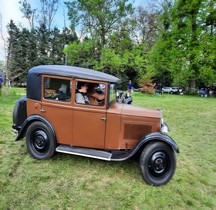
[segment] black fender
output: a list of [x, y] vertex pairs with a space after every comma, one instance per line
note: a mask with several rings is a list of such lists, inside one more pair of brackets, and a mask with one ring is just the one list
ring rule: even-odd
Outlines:
[[154, 132], [156, 133], [152, 133], [147, 135], [142, 139], [140, 141], [137, 146], [137, 147], [140, 146], [141, 146], [146, 143], [153, 140], [157, 140], [162, 141], [170, 145], [176, 153], [179, 153], [179, 149], [174, 139], [173, 139], [169, 136], [166, 134], [158, 132]]
[[55, 132], [51, 124], [51, 123], [41, 116], [39, 115], [32, 115], [28, 117], [24, 122], [18, 132], [18, 136], [16, 137], [15, 141], [17, 141], [25, 137], [27, 129], [32, 122], [39, 121], [45, 123], [50, 129], [55, 139], [56, 137]]
[[114, 161], [123, 161], [128, 159], [135, 155], [137, 152], [147, 144], [152, 141], [161, 141], [166, 143], [171, 146], [173, 150], [177, 153], [179, 153], [179, 149], [174, 139], [173, 139], [169, 136], [166, 134], [158, 132], [156, 132], [147, 135], [140, 139], [137, 145], [131, 150], [127, 153], [121, 156], [121, 155], [117, 157], [115, 155], [111, 157], [111, 160]]

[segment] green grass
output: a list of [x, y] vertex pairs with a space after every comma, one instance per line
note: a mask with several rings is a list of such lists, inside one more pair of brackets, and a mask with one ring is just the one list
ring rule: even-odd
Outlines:
[[137, 93], [133, 93], [133, 104], [150, 108], [158, 108], [163, 110], [163, 115], [171, 130], [170, 135], [176, 140], [181, 152], [177, 155], [178, 162], [176, 172], [173, 178], [167, 185], [159, 187], [153, 187], [146, 184], [143, 180], [140, 171], [138, 163], [132, 160], [118, 163], [102, 161], [63, 154], [56, 154], [52, 159], [44, 161], [39, 161], [30, 157], [26, 150], [25, 141], [23, 140], [15, 142], [11, 131], [12, 119], [12, 111], [16, 100], [25, 93], [23, 89], [11, 89], [9, 93], [2, 89], [0, 100], [0, 209], [83, 209], [201, 209], [216, 209], [216, 157], [215, 153], [216, 149], [216, 99], [191, 96], [164, 95], [160, 96]]

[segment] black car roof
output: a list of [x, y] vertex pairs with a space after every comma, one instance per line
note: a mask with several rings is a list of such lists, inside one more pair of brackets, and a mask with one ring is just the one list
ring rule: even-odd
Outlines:
[[86, 79], [90, 79], [94, 80], [110, 82], [115, 83], [120, 83], [121, 81], [120, 79], [116, 77], [106, 73], [90, 69], [80, 67], [61, 65], [41, 65], [32, 68], [29, 70], [28, 75], [35, 74], [39, 75], [43, 74], [61, 76], [72, 77]]

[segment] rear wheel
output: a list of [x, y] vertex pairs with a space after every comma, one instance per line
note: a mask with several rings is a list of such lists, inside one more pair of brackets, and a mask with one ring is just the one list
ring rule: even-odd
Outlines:
[[41, 122], [34, 122], [28, 127], [26, 135], [26, 141], [27, 149], [30, 154], [33, 158], [41, 160], [44, 159], [48, 159], [53, 156], [54, 152], [55, 152], [56, 144], [55, 138], [49, 127], [45, 124]]
[[158, 186], [163, 185], [170, 181], [175, 171], [176, 167], [176, 156], [174, 150], [167, 144], [163, 142], [153, 142], [151, 143], [150, 143], [144, 148], [142, 153], [140, 157], [140, 164], [142, 175], [144, 179], [147, 183], [151, 185]]

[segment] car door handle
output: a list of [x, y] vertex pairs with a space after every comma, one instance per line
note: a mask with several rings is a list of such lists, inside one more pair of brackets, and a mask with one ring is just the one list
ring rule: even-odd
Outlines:
[[45, 113], [46, 111], [44, 109], [40, 109], [41, 112]]
[[106, 121], [106, 118], [104, 117], [102, 118], [101, 119], [101, 120]]

